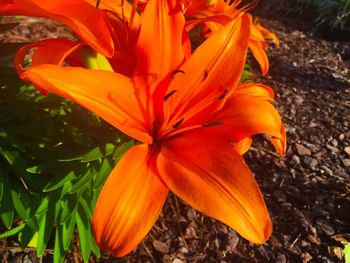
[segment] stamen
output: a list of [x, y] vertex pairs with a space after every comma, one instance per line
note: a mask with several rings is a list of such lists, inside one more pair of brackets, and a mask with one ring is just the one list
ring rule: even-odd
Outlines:
[[186, 73], [182, 70], [178, 69], [179, 70], [175, 70], [170, 74], [170, 78], [173, 79], [176, 74], [180, 73], [184, 74]]
[[224, 99], [228, 91], [228, 89], [225, 89], [223, 93], [218, 97], [218, 100], [220, 100]]
[[182, 118], [182, 119], [178, 121], [178, 122], [173, 125], [173, 128], [176, 128], [180, 126], [184, 120], [184, 118]]
[[96, 3], [96, 8], [98, 9], [100, 4], [100, 0], [97, 0]]
[[207, 128], [207, 127], [211, 127], [221, 125], [224, 123], [222, 122], [215, 122], [207, 124], [202, 124], [202, 127]]
[[206, 80], [207, 76], [208, 77], [209, 72], [206, 68], [206, 71], [205, 69], [203, 73], [203, 77], [202, 81]]
[[170, 92], [164, 96], [164, 101], [166, 101], [174, 94], [179, 90], [174, 90]]

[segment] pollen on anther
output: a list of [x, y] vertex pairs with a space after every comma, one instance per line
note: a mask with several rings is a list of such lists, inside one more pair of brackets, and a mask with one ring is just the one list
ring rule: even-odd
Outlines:
[[224, 99], [228, 91], [226, 88], [223, 93], [218, 97], [218, 100], [220, 100]]
[[175, 70], [170, 74], [170, 78], [173, 79], [176, 74], [180, 73], [184, 74], [186, 73], [182, 70], [178, 69], [179, 70]]
[[172, 91], [165, 95], [164, 97], [164, 101], [167, 101], [171, 96], [177, 92], [177, 90], [172, 90]]
[[202, 81], [206, 80], [207, 76], [208, 77], [209, 72], [206, 68], [203, 73], [203, 77]]
[[178, 127], [183, 123], [184, 119], [183, 117], [182, 119], [181, 119], [173, 125], [173, 128], [177, 128]]

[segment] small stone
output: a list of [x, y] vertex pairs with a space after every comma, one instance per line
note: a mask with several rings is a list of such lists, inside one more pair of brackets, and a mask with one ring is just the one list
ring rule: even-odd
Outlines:
[[310, 243], [304, 240], [301, 241], [301, 246], [304, 247], [306, 247], [310, 245]]
[[310, 169], [314, 170], [318, 164], [318, 163], [317, 159], [307, 156], [305, 156], [303, 162], [308, 166], [309, 166]]
[[300, 165], [300, 159], [297, 155], [293, 155], [292, 158], [292, 159], [296, 164]]
[[196, 211], [192, 208], [189, 208], [187, 212], [187, 218], [191, 221], [192, 221], [196, 220], [197, 215]]
[[184, 247], [182, 247], [181, 246], [180, 251], [182, 254], [187, 254], [189, 252], [188, 248]]
[[336, 73], [332, 73], [332, 77], [337, 80], [343, 80], [344, 78], [344, 76], [340, 74]]
[[325, 220], [317, 220], [316, 222], [320, 227], [324, 233], [325, 233], [329, 236], [331, 236], [335, 234], [335, 231], [331, 225], [326, 222], [323, 221]]
[[308, 235], [308, 237], [309, 241], [310, 241], [315, 244], [320, 245], [321, 242], [319, 237], [315, 235]]
[[313, 257], [307, 252], [306, 252], [301, 255], [303, 262], [303, 263], [307, 263], [311, 260], [312, 260]]
[[293, 100], [295, 104], [296, 105], [300, 105], [304, 102], [304, 98], [302, 96], [296, 95], [295, 95], [293, 99]]
[[348, 154], [350, 157], [350, 146], [348, 146], [344, 148], [344, 152]]
[[326, 148], [330, 150], [331, 150], [332, 153], [339, 153], [339, 149], [338, 148], [333, 146], [329, 144], [326, 144]]
[[293, 31], [290, 35], [294, 37], [300, 36], [301, 34], [301, 32], [297, 30]]
[[275, 262], [278, 263], [286, 263], [287, 261], [286, 255], [282, 254], [279, 254], [277, 257]]
[[338, 145], [338, 141], [334, 139], [331, 141], [331, 142], [334, 147], [337, 147]]
[[343, 141], [345, 137], [344, 133], [341, 133], [338, 138], [339, 138], [339, 140]]
[[154, 248], [158, 251], [164, 254], [167, 254], [169, 251], [169, 245], [167, 243], [159, 241], [160, 240], [154, 240], [153, 243]]
[[324, 165], [323, 166], [322, 164], [321, 169], [323, 169], [328, 175], [333, 176], [333, 171], [331, 169]]
[[345, 167], [350, 167], [350, 159], [342, 159], [342, 162]]
[[331, 256], [336, 256], [339, 260], [343, 260], [344, 258], [344, 253], [342, 248], [335, 246], [331, 246], [333, 247], [328, 247], [328, 251]]
[[295, 146], [298, 153], [298, 154], [303, 156], [306, 155], [311, 155], [311, 153], [310, 149], [309, 149], [303, 145], [301, 144], [296, 143]]
[[183, 263], [185, 262], [180, 259], [176, 258], [171, 262], [174, 263]]

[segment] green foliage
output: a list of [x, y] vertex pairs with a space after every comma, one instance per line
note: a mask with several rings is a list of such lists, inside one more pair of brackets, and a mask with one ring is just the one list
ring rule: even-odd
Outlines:
[[314, 0], [314, 7], [317, 14], [317, 18], [316, 21], [318, 25], [328, 24], [332, 29], [337, 28], [345, 29], [350, 27], [350, 0]]
[[7, 67], [7, 59], [0, 61], [0, 238], [7, 238], [18, 239], [22, 248], [30, 246], [35, 247], [38, 256], [42, 256], [45, 251], [46, 247], [54, 247], [54, 262], [63, 262], [66, 254], [72, 251], [73, 241], [77, 239], [83, 260], [87, 262], [92, 252], [96, 257], [100, 255], [99, 249], [95, 243], [91, 229], [91, 217], [99, 193], [109, 173], [124, 152], [134, 144], [134, 142], [89, 112], [70, 102], [53, 95], [46, 97], [38, 93], [33, 87], [25, 85], [16, 77], [16, 73]]
[[345, 245], [344, 249], [345, 259], [345, 263], [350, 263], [350, 243], [346, 244], [348, 245]]
[[266, 11], [273, 12], [283, 13], [287, 15], [289, 14], [292, 15], [297, 14], [301, 15], [306, 13], [313, 18], [314, 24], [318, 27], [325, 26], [329, 27], [333, 29], [337, 28], [342, 30], [350, 28], [350, 0], [284, 0], [273, 0], [266, 2], [266, 1], [261, 3], [262, 8]]

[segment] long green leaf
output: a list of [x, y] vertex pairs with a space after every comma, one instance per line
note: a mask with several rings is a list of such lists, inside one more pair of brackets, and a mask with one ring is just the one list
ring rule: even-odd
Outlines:
[[61, 177], [56, 177], [47, 184], [44, 188], [43, 192], [49, 192], [57, 189], [64, 185], [66, 183], [74, 179], [75, 178], [75, 174], [73, 170], [66, 175], [67, 176]]
[[62, 242], [62, 230], [63, 226], [61, 225], [59, 225], [56, 227], [55, 236], [54, 253], [53, 260], [54, 263], [63, 263], [65, 258], [65, 253]]
[[72, 241], [76, 222], [76, 210], [74, 210], [69, 218], [62, 226], [63, 226], [62, 231], [62, 236], [63, 246], [64, 250], [68, 250], [69, 247]]
[[37, 246], [37, 257], [41, 257], [50, 239], [54, 224], [55, 218], [55, 208], [54, 204], [51, 203], [46, 213], [40, 215], [38, 219], [39, 223], [38, 239]]
[[0, 235], [0, 239], [12, 236], [18, 234], [26, 225], [24, 224], [22, 224], [14, 228], [12, 228], [12, 229], [1, 234]]
[[91, 238], [89, 228], [90, 228], [90, 224], [89, 219], [84, 211], [82, 206], [78, 206], [78, 211], [76, 215], [76, 220], [79, 237], [81, 253], [82, 253], [82, 257], [84, 262], [88, 262], [90, 256], [91, 248]]
[[7, 229], [10, 229], [12, 225], [14, 217], [14, 210], [11, 193], [11, 186], [9, 180], [8, 174], [3, 172], [2, 177], [4, 190], [2, 199], [0, 205], [0, 217], [4, 225]]
[[89, 162], [97, 160], [110, 155], [114, 152], [115, 148], [115, 145], [109, 143], [104, 146], [100, 146], [95, 148], [89, 152], [83, 155], [82, 163], [83, 162]]

